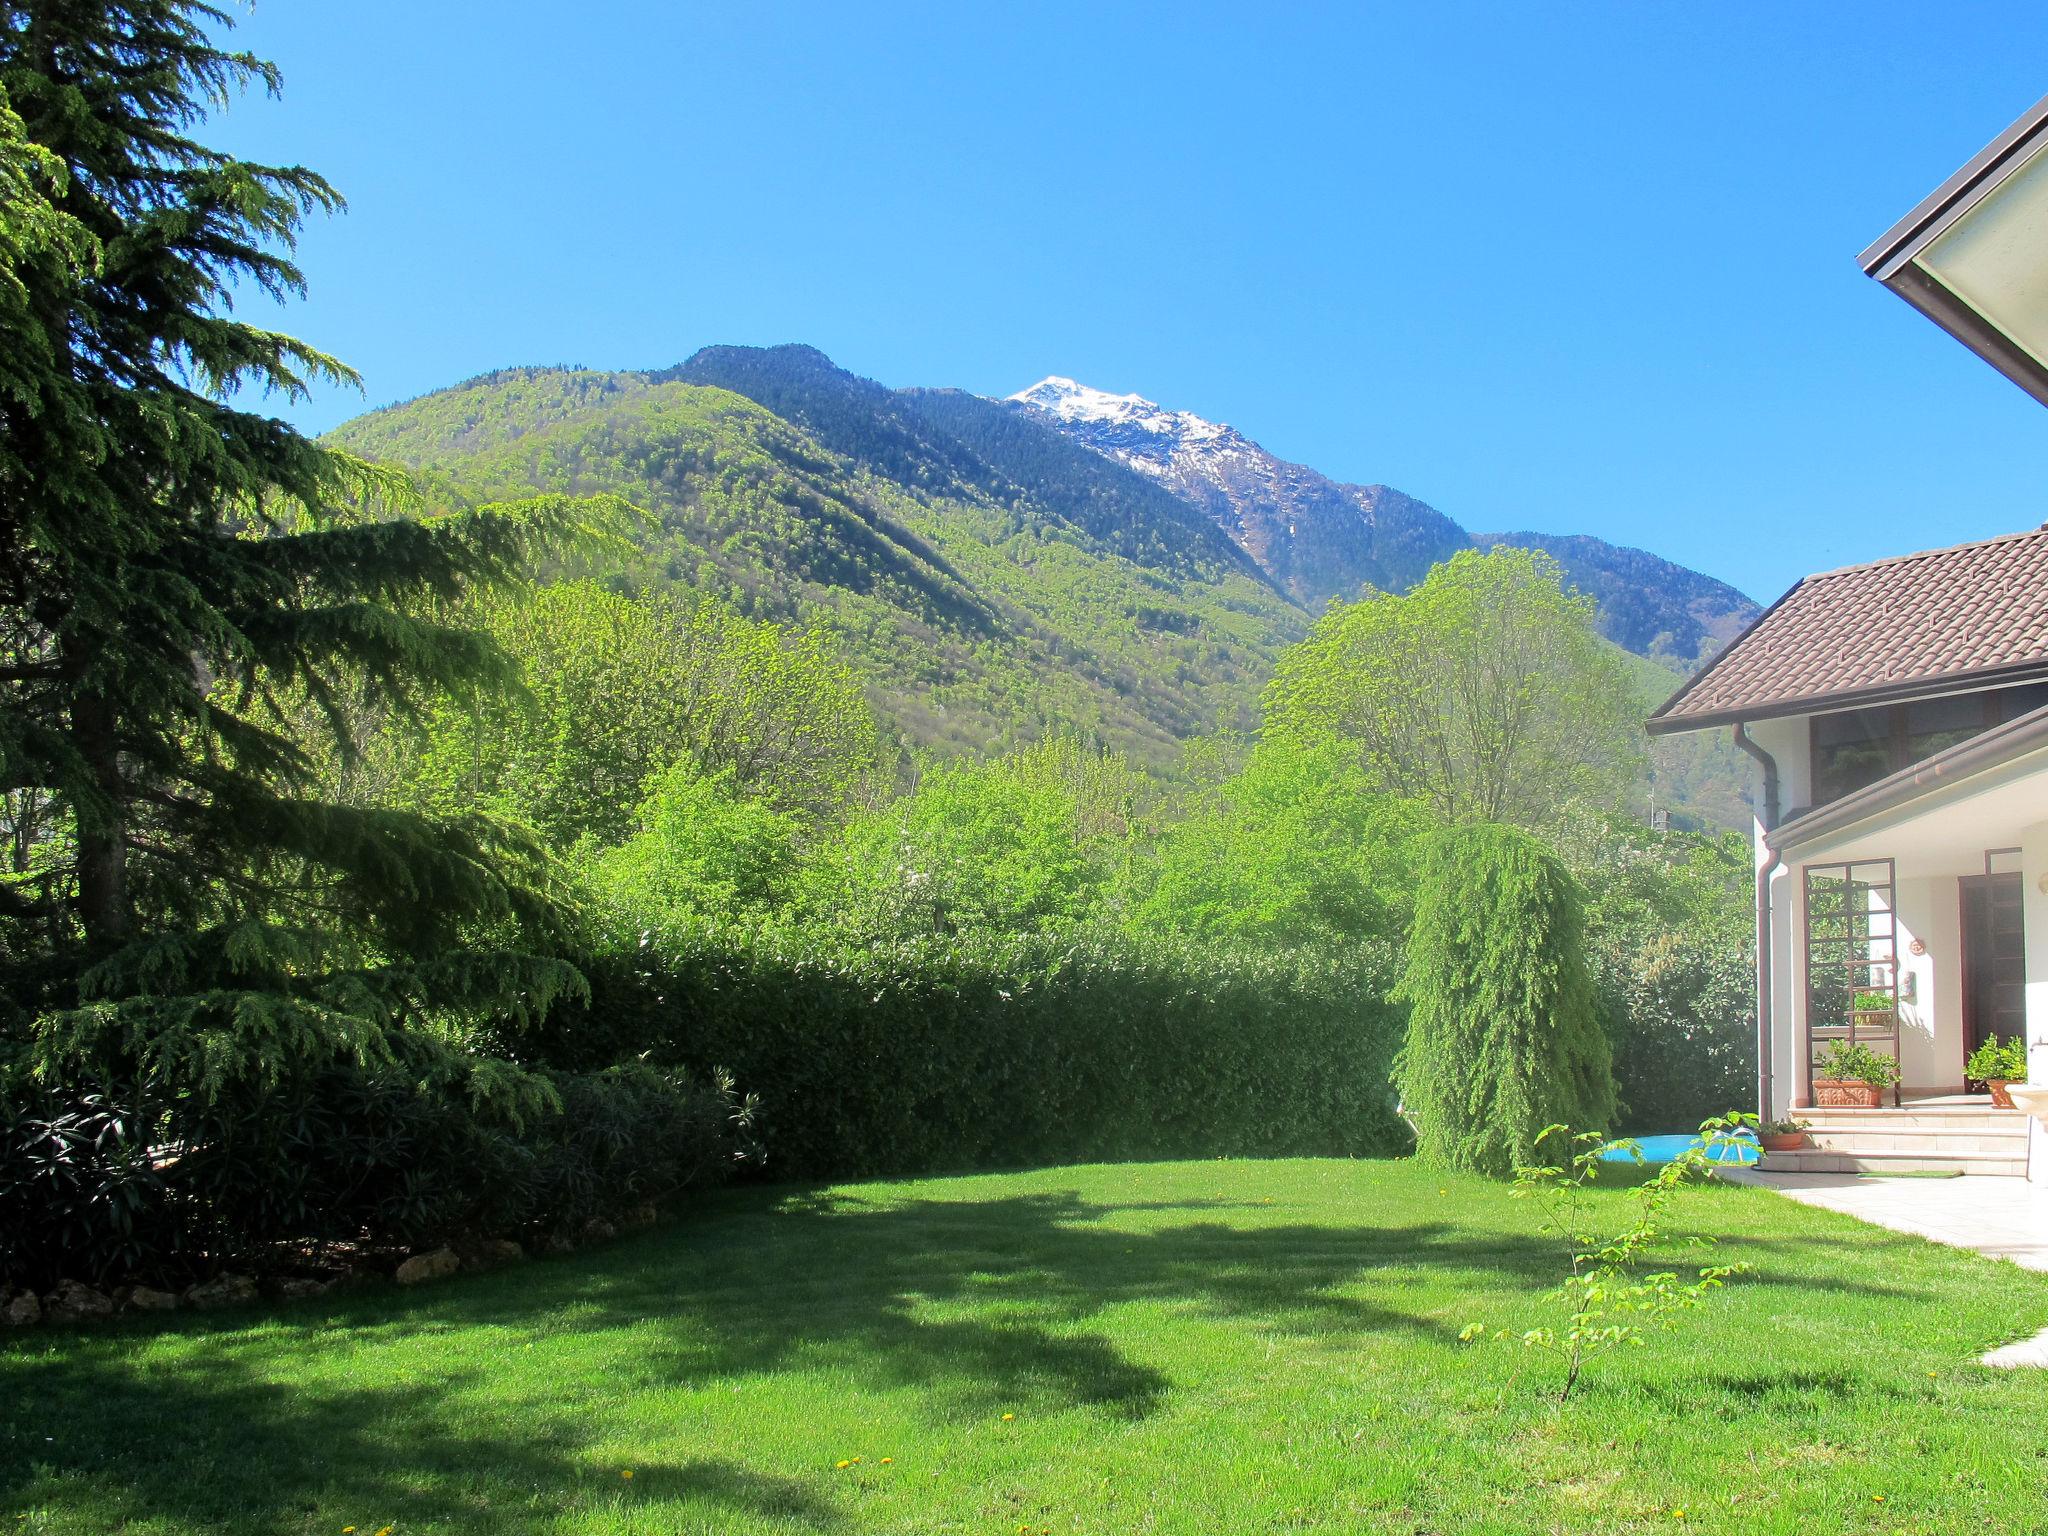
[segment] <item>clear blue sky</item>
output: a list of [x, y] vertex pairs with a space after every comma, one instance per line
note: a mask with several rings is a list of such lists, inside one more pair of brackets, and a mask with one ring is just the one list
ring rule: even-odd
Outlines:
[[1858, 271], [1856, 253], [2048, 88], [2048, 8], [2035, 4], [1388, 4], [1304, 7], [926, 5], [414, 0], [264, 0], [237, 37], [284, 68], [283, 102], [240, 104], [212, 131], [241, 152], [320, 168], [350, 197], [351, 213], [313, 228], [302, 248], [313, 291], [284, 323], [361, 369], [366, 396], [323, 396], [292, 414], [314, 428], [509, 363], [665, 366], [707, 343], [807, 341], [871, 378], [1007, 394], [1051, 372], [1201, 412], [1342, 479], [1398, 485], [1474, 528], [1586, 532], [1656, 550], [1769, 598], [1806, 570], [2035, 525], [2048, 517], [2048, 414]]

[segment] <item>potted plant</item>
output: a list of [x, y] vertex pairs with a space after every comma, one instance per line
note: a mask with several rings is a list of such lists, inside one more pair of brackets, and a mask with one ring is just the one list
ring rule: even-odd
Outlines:
[[1985, 1082], [1994, 1107], [2009, 1109], [2015, 1107], [2007, 1089], [2011, 1083], [2026, 1081], [2028, 1070], [2025, 1045], [2019, 1038], [2007, 1039], [1994, 1035], [1982, 1043], [1968, 1058], [1965, 1069], [1968, 1079]]
[[1815, 1104], [1820, 1107], [1880, 1108], [1883, 1092], [1898, 1082], [1899, 1074], [1896, 1060], [1858, 1041], [1838, 1041], [1831, 1044], [1816, 1063], [1813, 1090]]
[[1765, 1121], [1759, 1128], [1758, 1135], [1759, 1148], [1764, 1152], [1785, 1152], [1798, 1150], [1805, 1146], [1807, 1139], [1805, 1122], [1793, 1119]]
[[1883, 1026], [1873, 1022], [1874, 1016], [1882, 1016], [1886, 1019], [1896, 1017], [1897, 1003], [1892, 991], [1879, 989], [1858, 990], [1853, 996], [1852, 1008], [1859, 1017], [1858, 1028], [1875, 1028]]

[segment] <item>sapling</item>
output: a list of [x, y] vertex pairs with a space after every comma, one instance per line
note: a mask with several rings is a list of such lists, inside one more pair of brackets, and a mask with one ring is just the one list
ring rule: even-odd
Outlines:
[[[1591, 1194], [1609, 1148], [1627, 1149], [1636, 1167], [1645, 1165], [1639, 1145], [1630, 1140], [1611, 1142], [1602, 1133], [1573, 1133], [1563, 1125], [1550, 1125], [1539, 1134], [1536, 1144], [1569, 1145], [1571, 1154], [1560, 1165], [1516, 1167], [1513, 1195], [1535, 1201], [1544, 1209], [1543, 1231], [1564, 1237], [1569, 1250], [1569, 1273], [1547, 1299], [1565, 1312], [1562, 1324], [1532, 1328], [1518, 1335], [1475, 1322], [1463, 1330], [1460, 1341], [1511, 1340], [1558, 1357], [1564, 1370], [1558, 1401], [1569, 1401], [1591, 1356], [1623, 1347], [1641, 1347], [1649, 1330], [1668, 1330], [1733, 1275], [1749, 1270], [1745, 1262], [1705, 1265], [1689, 1280], [1675, 1270], [1641, 1272], [1648, 1253], [1664, 1238], [1663, 1221], [1673, 1199], [1684, 1185], [1712, 1176], [1714, 1165], [1738, 1144], [1737, 1130], [1757, 1125], [1757, 1116], [1736, 1112], [1703, 1122], [1697, 1141], [1628, 1193], [1629, 1220], [1612, 1235], [1600, 1234], [1598, 1218], [1607, 1208]], [[1690, 1236], [1688, 1246], [1712, 1246], [1712, 1237]]]

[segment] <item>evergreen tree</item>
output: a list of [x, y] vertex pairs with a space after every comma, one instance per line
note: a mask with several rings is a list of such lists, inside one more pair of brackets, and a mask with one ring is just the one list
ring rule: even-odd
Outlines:
[[[0, 6], [0, 253], [0, 815], [7, 819], [0, 903], [0, 1045], [49, 1092], [87, 1080], [173, 1108], [341, 1060], [394, 1061], [465, 1078], [477, 1093], [530, 1081], [451, 1049], [465, 1017], [535, 1017], [582, 980], [559, 956], [560, 923], [538, 849], [484, 816], [441, 819], [321, 801], [318, 764], [352, 753], [351, 718], [412, 709], [432, 693], [503, 686], [515, 671], [495, 645], [432, 616], [468, 591], [513, 579], [535, 551], [590, 535], [597, 509], [558, 498], [429, 517], [404, 481], [235, 401], [354, 377], [342, 364], [297, 339], [235, 317], [233, 297], [302, 291], [290, 251], [303, 218], [342, 206], [334, 188], [310, 170], [242, 162], [191, 137], [207, 114], [247, 87], [278, 89], [274, 67], [215, 43], [230, 18], [197, 0], [38, 0]], [[286, 721], [311, 715], [325, 739], [308, 741]]]
[[1401, 995], [1411, 1008], [1408, 1035], [1394, 1072], [1405, 1109], [1415, 1120], [1420, 1156], [1443, 1165], [1501, 1175], [1535, 1159], [1537, 1135], [1554, 1123], [1579, 1131], [1607, 1129], [1616, 1108], [1608, 1042], [1602, 1030], [1586, 955], [1582, 897], [1577, 884], [1560, 860], [1532, 835], [1500, 824], [1465, 824], [1434, 835], [1425, 849]]

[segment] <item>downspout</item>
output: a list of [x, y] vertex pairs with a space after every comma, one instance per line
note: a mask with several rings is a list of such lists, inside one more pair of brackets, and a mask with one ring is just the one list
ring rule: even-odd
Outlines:
[[1771, 1117], [1771, 1092], [1773, 1084], [1772, 1023], [1773, 977], [1771, 955], [1771, 886], [1773, 876], [1782, 861], [1781, 853], [1767, 841], [1780, 816], [1780, 782], [1778, 766], [1773, 756], [1750, 738], [1743, 723], [1733, 725], [1733, 743], [1758, 763], [1763, 772], [1763, 804], [1760, 818], [1768, 857], [1757, 867], [1755, 880], [1758, 1065], [1758, 1114], [1767, 1120]]

